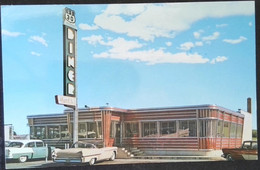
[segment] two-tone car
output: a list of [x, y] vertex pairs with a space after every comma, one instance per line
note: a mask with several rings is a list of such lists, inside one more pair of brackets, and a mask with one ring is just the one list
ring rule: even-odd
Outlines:
[[117, 147], [103, 147], [99, 148], [94, 144], [82, 141], [81, 141], [74, 143], [71, 148], [66, 149], [56, 150], [56, 154], [55, 152], [53, 158], [54, 162], [73, 163], [88, 163], [89, 165], [93, 165], [98, 161], [105, 160], [109, 160], [113, 161], [116, 157], [117, 153]]
[[258, 145], [257, 141], [244, 141], [241, 147], [239, 148], [223, 148], [222, 151], [223, 153], [222, 157], [223, 157], [230, 161], [239, 160], [258, 160]]
[[49, 157], [47, 156], [52, 157], [50, 156], [54, 149], [54, 147], [46, 147], [46, 146], [42, 140], [12, 140], [6, 148], [5, 146], [5, 159], [8, 160], [17, 160], [22, 163], [25, 162], [30, 159], [39, 159]]

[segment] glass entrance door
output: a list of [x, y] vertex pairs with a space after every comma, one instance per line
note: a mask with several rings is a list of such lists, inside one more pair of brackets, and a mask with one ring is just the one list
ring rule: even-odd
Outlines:
[[120, 122], [112, 121], [111, 124], [111, 130], [110, 137], [114, 139], [114, 144], [115, 146], [119, 146], [120, 144], [120, 132], [121, 134]]

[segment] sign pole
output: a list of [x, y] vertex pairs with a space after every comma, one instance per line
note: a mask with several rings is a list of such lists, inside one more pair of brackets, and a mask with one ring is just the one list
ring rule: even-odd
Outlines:
[[[78, 91], [76, 90], [75, 91], [76, 104], [74, 110], [73, 126], [73, 143], [77, 142], [78, 140]], [[75, 39], [75, 63], [77, 63], [77, 42]], [[77, 81], [75, 81], [75, 89], [77, 89], [78, 89], [77, 86]], [[77, 77], [77, 72], [75, 69], [75, 77]], [[77, 38], [77, 33], [76, 36]]]
[[78, 105], [76, 102], [76, 108], [75, 106], [74, 111], [73, 126], [73, 143], [77, 142], [78, 140]]

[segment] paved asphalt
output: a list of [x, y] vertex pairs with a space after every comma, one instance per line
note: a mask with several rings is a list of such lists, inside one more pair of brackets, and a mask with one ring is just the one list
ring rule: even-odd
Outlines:
[[[215, 161], [213, 160], [174, 160], [152, 159], [116, 159], [113, 161], [107, 161], [97, 162], [94, 166], [110, 165], [129, 164], [135, 164], [146, 163], [144, 164], [153, 163], [161, 163], [180, 162], [198, 162], [211, 161]], [[30, 161], [23, 163], [14, 162], [10, 162], [6, 163], [6, 169], [16, 169], [33, 168], [31, 169], [39, 168], [56, 167], [73, 166], [77, 166], [80, 164], [74, 164], [56, 163], [55, 163], [51, 161], [39, 160], [37, 161]], [[89, 165], [85, 165], [83, 166], [87, 166]]]

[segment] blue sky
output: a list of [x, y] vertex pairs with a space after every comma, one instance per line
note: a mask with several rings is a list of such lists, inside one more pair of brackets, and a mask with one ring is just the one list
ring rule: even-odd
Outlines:
[[6, 124], [13, 124], [15, 131], [19, 134], [24, 134], [29, 132], [26, 115], [63, 113], [64, 106], [55, 104], [54, 96], [63, 94], [63, 53], [62, 10], [66, 7], [70, 8], [76, 12], [76, 24], [78, 32], [78, 40], [77, 44], [78, 52], [77, 74], [78, 94], [78, 104], [80, 109], [87, 105], [91, 107], [103, 106], [109, 102], [109, 106], [128, 109], [135, 108], [160, 107], [168, 107], [207, 104], [215, 104], [235, 111], [239, 109], [246, 110], [246, 99], [251, 96], [253, 103], [253, 128], [256, 129], [256, 85], [255, 62], [255, 21], [254, 2], [206, 2], [202, 3], [165, 3], [161, 4], [73, 5], [9, 6], [2, 6], [2, 43], [4, 83], [4, 120]]

